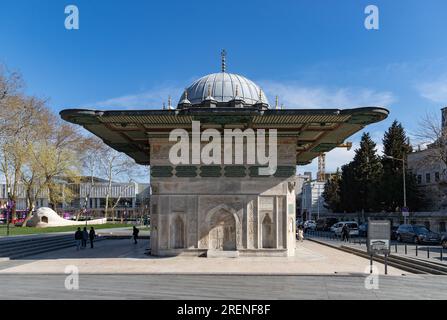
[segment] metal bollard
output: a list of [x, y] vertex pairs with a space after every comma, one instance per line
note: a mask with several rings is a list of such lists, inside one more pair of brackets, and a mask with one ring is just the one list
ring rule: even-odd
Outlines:
[[407, 244], [405, 244], [405, 256], [407, 253]]
[[442, 263], [443, 259], [443, 248], [441, 245], [440, 252], [440, 260]]
[[430, 258], [430, 247], [427, 247], [427, 258]]
[[418, 256], [418, 245], [416, 243], [416, 256]]
[[395, 253], [399, 252], [398, 251], [397, 243], [395, 243]]

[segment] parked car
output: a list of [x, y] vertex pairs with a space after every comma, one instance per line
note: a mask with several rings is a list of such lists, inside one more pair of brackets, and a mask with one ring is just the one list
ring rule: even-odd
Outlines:
[[345, 221], [343, 222], [338, 222], [334, 227], [334, 232], [337, 236], [341, 236], [342, 230], [345, 224], [347, 226], [349, 230], [349, 235], [352, 236], [358, 236], [359, 234], [359, 228], [357, 222], [353, 221]]
[[367, 222], [362, 224], [359, 227], [359, 236], [362, 237], [367, 237], [368, 228], [368, 224]]
[[399, 242], [409, 242], [417, 244], [427, 243], [428, 244], [430, 243], [437, 244], [441, 243], [441, 235], [438, 233], [430, 231], [428, 228], [422, 225], [416, 225], [404, 224], [400, 225], [396, 232], [396, 237]]
[[[365, 222], [359, 226], [359, 236], [362, 237], [367, 237], [368, 235], [368, 222]], [[396, 240], [396, 232], [398, 228], [397, 226], [391, 226], [391, 240]]]
[[316, 221], [316, 230], [321, 231], [329, 231], [332, 225], [333, 225], [338, 222], [338, 219], [334, 218], [323, 218]]
[[306, 229], [315, 230], [316, 228], [316, 222], [313, 220], [308, 220], [304, 222], [304, 229]]
[[337, 227], [338, 223], [338, 222], [334, 224], [330, 227], [330, 232], [334, 232], [335, 234], [335, 230], [338, 226]]

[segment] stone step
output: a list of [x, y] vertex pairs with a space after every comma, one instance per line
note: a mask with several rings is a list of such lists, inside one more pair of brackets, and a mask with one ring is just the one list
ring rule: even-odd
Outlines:
[[20, 244], [31, 243], [38, 241], [50, 241], [55, 239], [70, 238], [74, 239], [74, 235], [69, 234], [65, 234], [63, 235], [56, 235], [50, 236], [46, 235], [38, 236], [32, 235], [34, 236], [22, 236], [7, 238], [1, 238], [0, 241], [0, 248], [3, 247], [12, 246]]
[[75, 240], [69, 239], [62, 239], [58, 241], [47, 242], [49, 243], [41, 242], [36, 244], [30, 245], [18, 245], [14, 247], [10, 247], [5, 249], [0, 249], [0, 256], [7, 256], [15, 252], [26, 251], [52, 246], [65, 244], [70, 243], [74, 245], [75, 245]]
[[[75, 240], [72, 237], [68, 238], [59, 239], [59, 241], [52, 241], [48, 243], [44, 243], [40, 242], [37, 244], [22, 246], [17, 245], [16, 247], [8, 248], [8, 250], [4, 250], [0, 251], [0, 257], [3, 258], [15, 259], [42, 253], [53, 251], [60, 249], [71, 247], [75, 248], [76, 244]], [[95, 239], [95, 242], [105, 240], [105, 238], [99, 237]]]
[[21, 241], [17, 240], [13, 241], [4, 241], [0, 242], [0, 252], [4, 250], [4, 249], [21, 247], [24, 246], [34, 246], [39, 245], [43, 243], [50, 243], [65, 240], [73, 240], [74, 242], [74, 236], [70, 235], [70, 236], [66, 235], [68, 236], [64, 236], [46, 237], [29, 239], [25, 239]]
[[239, 257], [239, 251], [233, 250], [235, 251], [216, 250], [207, 250], [207, 258], [235, 258]]

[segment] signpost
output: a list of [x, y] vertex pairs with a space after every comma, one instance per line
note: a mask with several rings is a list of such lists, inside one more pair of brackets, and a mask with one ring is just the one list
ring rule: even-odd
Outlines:
[[390, 220], [368, 220], [368, 229], [367, 250], [370, 257], [370, 267], [371, 265], [370, 274], [372, 271], [373, 255], [383, 254], [385, 257], [385, 274], [387, 274], [387, 259], [390, 252], [391, 226]]
[[407, 207], [403, 207], [402, 210], [402, 215], [404, 218], [404, 224], [407, 224], [407, 218], [409, 215], [409, 208]]

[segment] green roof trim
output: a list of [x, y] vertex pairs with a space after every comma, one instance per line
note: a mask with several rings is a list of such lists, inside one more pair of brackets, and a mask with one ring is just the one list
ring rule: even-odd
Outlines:
[[196, 177], [197, 175], [197, 166], [176, 166], [175, 168], [177, 178], [178, 177]]

